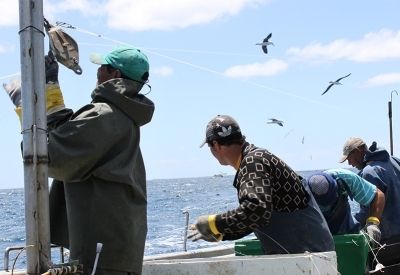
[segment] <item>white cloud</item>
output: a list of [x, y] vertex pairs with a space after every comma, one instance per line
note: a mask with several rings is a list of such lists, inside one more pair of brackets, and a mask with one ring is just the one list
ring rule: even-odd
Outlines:
[[164, 76], [169, 76], [173, 74], [173, 69], [170, 67], [165, 66], [161, 67], [158, 67], [150, 70], [151, 75], [157, 75]]
[[44, 12], [46, 17], [52, 17], [59, 14], [72, 11], [75, 12], [79, 12], [84, 15], [98, 17], [104, 15], [105, 11], [105, 5], [108, 3], [103, 0], [99, 0], [95, 1], [91, 0], [64, 0], [60, 1], [45, 1], [44, 6]]
[[235, 0], [225, 1], [203, 0], [170, 0], [166, 1], [162, 0], [135, 0], [110, 0], [105, 8], [108, 15], [108, 25], [114, 28], [136, 31], [151, 30], [151, 29], [164, 30], [170, 30], [188, 27], [194, 25], [205, 24], [225, 16], [233, 16], [239, 13], [243, 9], [249, 6], [257, 6], [270, 0]]
[[272, 59], [264, 63], [258, 63], [242, 65], [238, 65], [228, 68], [224, 73], [225, 76], [235, 78], [244, 78], [258, 76], [272, 76], [280, 73], [284, 71], [288, 68], [288, 64], [284, 61], [275, 59]]
[[301, 60], [306, 60], [322, 62], [343, 59], [358, 62], [368, 62], [379, 61], [385, 59], [400, 58], [400, 31], [394, 31], [386, 29], [381, 29], [380, 31], [368, 33], [361, 39], [352, 41], [343, 39], [339, 39], [327, 44], [313, 43], [303, 48], [297, 48], [295, 47], [288, 49], [287, 54], [292, 56]]
[[371, 78], [366, 81], [366, 86], [381, 86], [395, 84], [400, 83], [400, 73], [386, 73], [388, 74], [383, 74], [377, 75]]
[[[57, 1], [43, 0], [43, 12], [45, 17], [50, 20], [56, 17], [56, 15], [71, 11], [78, 12], [84, 15], [98, 16], [105, 13], [104, 10], [105, 0], [102, 1], [100, 0], [95, 1], [91, 0], [69, 0]], [[0, 0], [0, 10], [7, 11], [0, 16], [0, 26], [17, 26], [19, 23], [19, 1], [15, 0]]]
[[[52, 21], [60, 14], [73, 11], [81, 13], [86, 16], [90, 16], [97, 18], [105, 16], [110, 27], [117, 29], [134, 31], [155, 30], [170, 30], [188, 27], [193, 25], [206, 24], [212, 21], [223, 18], [227, 16], [235, 16], [242, 10], [248, 7], [256, 7], [272, 0], [236, 0], [224, 1], [202, 0], [136, 0], [50, 0], [44, 0], [44, 13], [47, 19]], [[18, 0], [0, 0], [0, 8], [8, 11], [0, 16], [0, 26], [11, 26], [18, 25]]]

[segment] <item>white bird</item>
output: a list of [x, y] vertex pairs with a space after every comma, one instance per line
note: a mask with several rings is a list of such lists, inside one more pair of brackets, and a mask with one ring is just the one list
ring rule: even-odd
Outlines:
[[270, 37], [271, 39], [272, 33], [270, 33], [263, 41], [262, 43], [257, 43], [254, 45], [261, 45], [263, 51], [266, 55], [268, 52], [267, 46], [269, 45], [273, 45], [274, 46], [273, 42], [269, 42]]
[[267, 124], [277, 124], [281, 126], [283, 126], [283, 122], [284, 121], [273, 118], [269, 118], [270, 121], [267, 122]]
[[342, 83], [338, 82], [341, 80], [351, 75], [351, 73], [350, 73], [347, 75], [342, 77], [337, 79], [338, 80], [328, 82], [330, 83], [330, 84], [322, 94], [323, 95], [334, 85], [342, 85]]

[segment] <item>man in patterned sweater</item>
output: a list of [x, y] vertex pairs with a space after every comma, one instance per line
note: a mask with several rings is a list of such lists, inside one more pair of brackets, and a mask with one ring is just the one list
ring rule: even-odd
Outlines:
[[261, 242], [264, 254], [275, 254], [334, 251], [334, 243], [327, 224], [305, 182], [283, 161], [265, 149], [259, 148], [246, 142], [238, 124], [232, 117], [225, 115], [219, 115], [208, 123], [206, 130], [206, 138], [202, 146], [207, 143], [211, 152], [221, 165], [229, 165], [235, 168], [236, 173], [233, 185], [237, 190], [239, 206], [224, 213], [213, 215], [200, 216], [192, 227], [192, 231], [189, 236], [193, 241], [201, 239], [208, 241], [229, 240], [235, 240], [243, 237], [253, 232]]

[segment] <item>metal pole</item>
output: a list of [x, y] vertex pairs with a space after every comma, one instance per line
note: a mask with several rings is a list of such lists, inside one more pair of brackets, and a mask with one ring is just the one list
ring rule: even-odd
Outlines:
[[51, 262], [50, 245], [49, 204], [49, 194], [47, 172], [47, 148], [45, 92], [44, 58], [43, 5], [43, 0], [19, 0], [20, 19], [20, 49], [22, 102], [23, 112], [22, 122], [24, 175], [26, 236], [27, 274], [41, 274], [48, 270]]
[[389, 119], [390, 137], [390, 150], [392, 157], [393, 155], [393, 139], [392, 122], [392, 96], [394, 91], [397, 95], [397, 91], [395, 90], [394, 89], [391, 93], [391, 99], [388, 103], [388, 113]]
[[185, 213], [185, 224], [184, 237], [183, 248], [186, 253], [187, 250], [187, 236], [188, 230], [189, 218], [189, 214], [188, 210], [184, 210], [183, 213], [184, 215]]

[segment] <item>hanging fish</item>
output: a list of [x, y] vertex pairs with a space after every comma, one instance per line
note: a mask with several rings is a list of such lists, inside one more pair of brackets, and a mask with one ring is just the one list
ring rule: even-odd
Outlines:
[[82, 74], [82, 70], [79, 64], [79, 54], [78, 45], [74, 39], [69, 35], [60, 28], [62, 27], [51, 25], [44, 17], [44, 26], [47, 34], [49, 38], [49, 44], [50, 50], [54, 55], [57, 61], [73, 71], [78, 75]]

